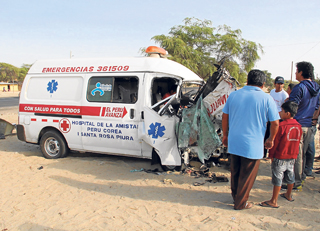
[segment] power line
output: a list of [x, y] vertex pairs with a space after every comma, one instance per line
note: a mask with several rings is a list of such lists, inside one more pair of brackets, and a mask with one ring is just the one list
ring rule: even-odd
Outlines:
[[320, 43], [320, 40], [318, 43], [311, 48], [301, 56], [295, 60], [301, 59], [301, 57], [302, 57], [310, 51]]

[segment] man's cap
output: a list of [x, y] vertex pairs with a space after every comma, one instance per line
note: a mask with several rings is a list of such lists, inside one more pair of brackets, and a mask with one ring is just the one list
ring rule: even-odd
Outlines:
[[275, 78], [275, 84], [279, 83], [284, 84], [284, 78], [280, 76], [279, 76]]

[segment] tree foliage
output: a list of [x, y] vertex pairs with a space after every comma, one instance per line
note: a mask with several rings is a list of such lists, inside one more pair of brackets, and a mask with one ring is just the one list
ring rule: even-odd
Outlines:
[[201, 77], [205, 79], [212, 75], [215, 70], [214, 63], [220, 63], [224, 61], [226, 67], [231, 74], [242, 83], [245, 82], [247, 72], [254, 67], [255, 62], [260, 58], [257, 52], [263, 52], [261, 45], [254, 42], [243, 39], [241, 29], [233, 30], [229, 27], [225, 25], [219, 26], [216, 28], [212, 26], [212, 22], [209, 20], [200, 20], [196, 18], [184, 18], [184, 25], [180, 25], [172, 27], [169, 32], [169, 35], [157, 35], [151, 38], [162, 47], [167, 50], [171, 57], [169, 58], [187, 67], [196, 73]]
[[20, 69], [19, 76], [18, 75], [18, 80], [19, 82], [23, 82], [24, 79], [32, 65], [33, 64], [23, 64]]
[[7, 63], [0, 63], [0, 82], [11, 82], [16, 81], [22, 83], [27, 73], [31, 66], [30, 64], [23, 64], [21, 68], [19, 68]]
[[273, 89], [274, 87], [274, 79], [271, 78], [271, 73], [266, 70], [262, 71], [265, 73], [266, 77], [265, 87], [268, 88], [269, 91]]

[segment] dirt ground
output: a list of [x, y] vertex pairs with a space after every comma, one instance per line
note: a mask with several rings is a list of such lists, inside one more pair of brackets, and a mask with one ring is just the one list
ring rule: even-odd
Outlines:
[[[152, 173], [140, 172], [140, 168], [151, 169], [150, 161], [138, 159], [106, 155], [70, 153], [67, 158], [52, 160], [43, 158], [39, 146], [20, 142], [14, 134], [0, 140], [0, 205], [0, 230], [136, 230], [320, 230], [320, 175], [316, 174], [312, 177], [308, 177], [302, 191], [293, 193], [294, 202], [289, 202], [279, 197], [278, 202], [281, 208], [263, 208], [257, 204], [271, 198], [272, 191], [270, 161], [261, 161], [258, 177], [251, 192], [249, 201], [256, 203], [252, 209], [239, 211], [233, 209], [230, 191], [230, 182], [206, 183], [200, 186], [194, 186], [195, 182], [205, 182], [205, 178], [195, 178], [191, 176], [168, 172], [157, 174]], [[18, 123], [18, 107], [0, 108], [0, 117], [12, 123]], [[221, 168], [216, 166], [209, 169], [219, 175], [230, 177], [229, 172], [222, 164]], [[317, 152], [315, 156], [319, 156], [319, 135], [316, 136]], [[320, 168], [320, 162], [315, 162], [315, 168]], [[0, 96], [0, 106], [2, 97], [9, 97], [3, 93]]]

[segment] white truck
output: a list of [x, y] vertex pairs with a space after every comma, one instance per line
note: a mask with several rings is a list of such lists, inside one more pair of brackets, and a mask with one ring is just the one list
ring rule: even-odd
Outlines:
[[[47, 60], [34, 62], [24, 81], [20, 95], [19, 108], [19, 123], [17, 127], [17, 135], [19, 140], [40, 145], [44, 158], [56, 158], [65, 157], [69, 150], [107, 154], [131, 156], [150, 159], [159, 157], [162, 166], [181, 166], [182, 153], [190, 153], [184, 145], [179, 144], [178, 133], [179, 125], [183, 120], [182, 112], [196, 106], [201, 92], [205, 91], [204, 81], [189, 69], [180, 64], [162, 57], [166, 55], [166, 51], [156, 47], [149, 47], [146, 51], [151, 57], [83, 59]], [[203, 99], [211, 115], [211, 121], [220, 120], [214, 113], [219, 111], [224, 104], [229, 93], [236, 88], [231, 76], [224, 77], [221, 75], [220, 83], [226, 82], [227, 89], [223, 90], [217, 97], [207, 94], [210, 100]], [[172, 88], [176, 88], [176, 93], [165, 99], [161, 99]], [[188, 87], [194, 88], [194, 93], [189, 95], [184, 90]], [[221, 100], [222, 94], [226, 98]]]

